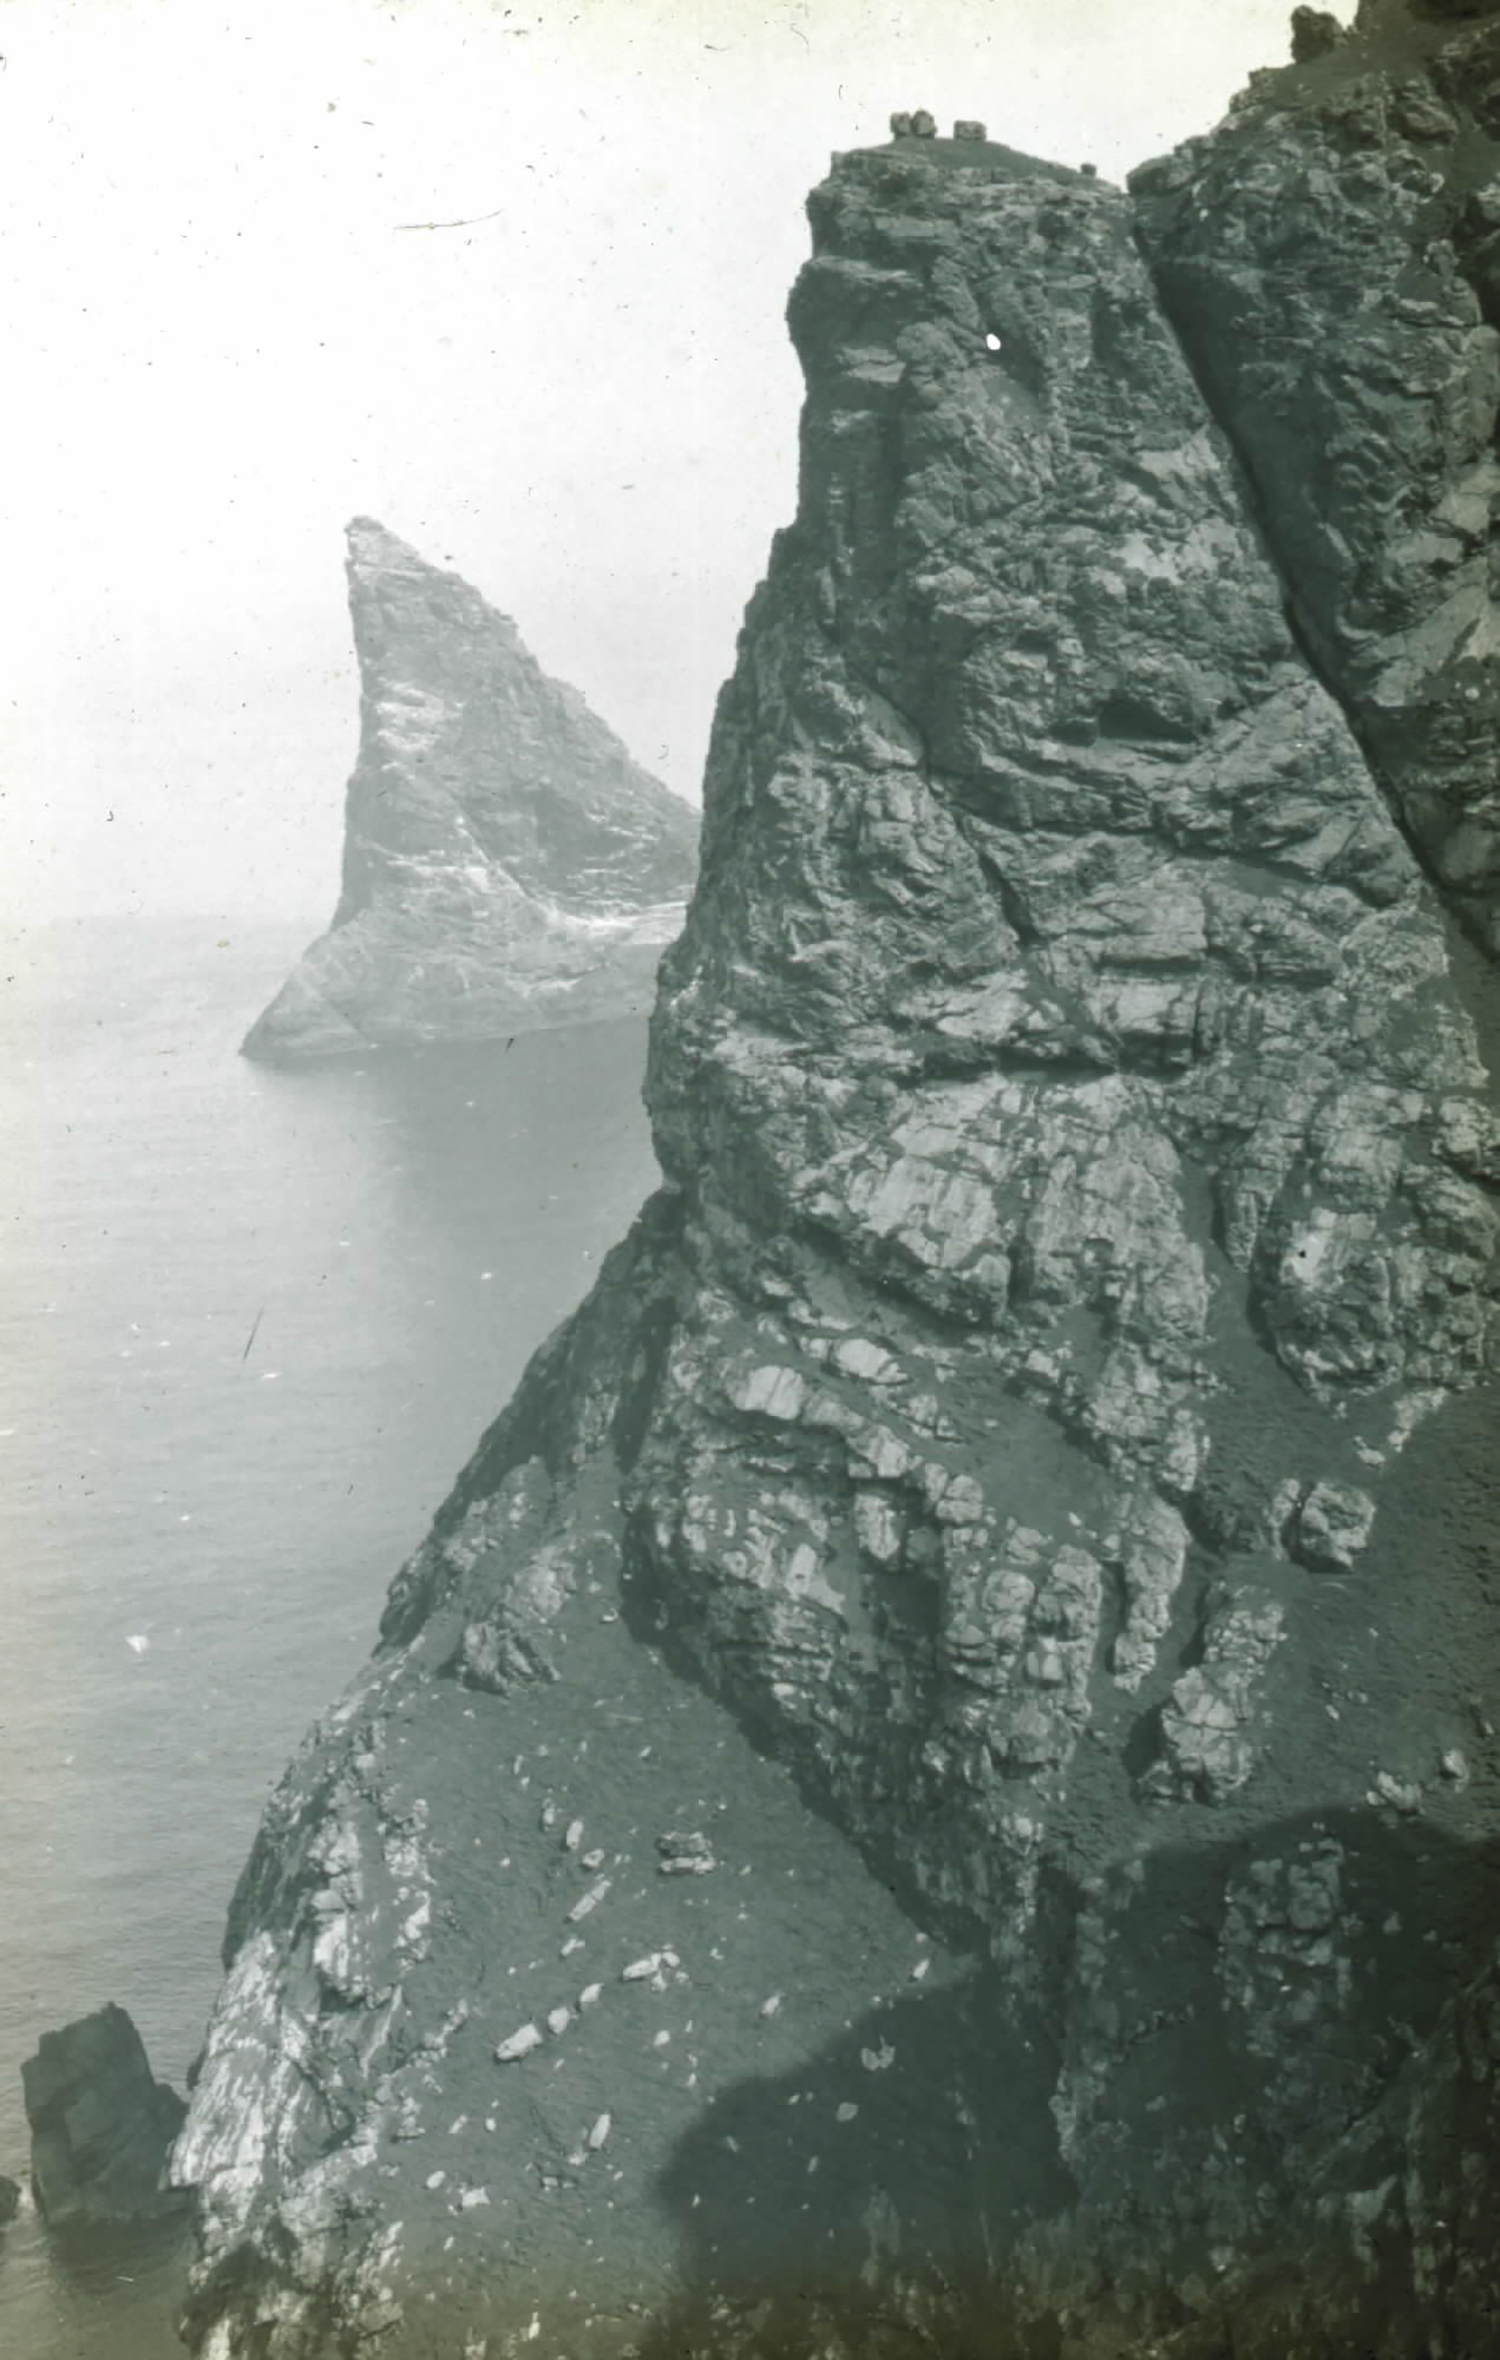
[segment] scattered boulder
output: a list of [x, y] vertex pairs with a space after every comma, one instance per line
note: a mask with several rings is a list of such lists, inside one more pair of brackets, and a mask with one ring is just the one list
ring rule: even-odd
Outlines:
[[889, 121], [892, 136], [898, 138], [910, 136], [912, 129], [912, 118], [909, 111], [899, 111], [891, 114]]
[[953, 135], [956, 141], [984, 142], [988, 136], [985, 123], [976, 119], [957, 119], [954, 124]]
[[113, 2003], [42, 2037], [37, 2050], [22, 2066], [24, 2101], [32, 2138], [32, 2183], [38, 2206], [49, 2222], [143, 2219], [182, 2209], [186, 2195], [162, 2187], [162, 2175], [168, 2152], [187, 2111], [184, 2100], [153, 2078], [143, 2041], [128, 2012]]
[[703, 1875], [718, 1866], [710, 1841], [701, 1831], [673, 1831], [664, 1832], [657, 1840], [659, 1872], [664, 1875]]
[[913, 136], [920, 138], [931, 138], [936, 136], [936, 120], [927, 109], [914, 110], [911, 119], [911, 131]]
[[1367, 1791], [1366, 1800], [1373, 1806], [1386, 1805], [1403, 1816], [1414, 1817], [1422, 1810], [1422, 1790], [1415, 1781], [1402, 1782], [1388, 1771], [1382, 1770], [1377, 1773], [1373, 1787]]
[[1375, 1501], [1358, 1488], [1323, 1481], [1312, 1488], [1297, 1512], [1291, 1535], [1291, 1554], [1301, 1563], [1316, 1571], [1344, 1571], [1351, 1567], [1368, 1542], [1376, 1514]]

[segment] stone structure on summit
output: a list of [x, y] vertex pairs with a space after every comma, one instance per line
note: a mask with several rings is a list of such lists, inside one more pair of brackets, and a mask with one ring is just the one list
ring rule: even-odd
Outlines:
[[480, 1444], [389, 1597], [376, 1656], [308, 1740], [272, 1801], [231, 1910], [224, 1984], [174, 2164], [200, 2209], [189, 2335], [208, 2360], [561, 2351], [573, 2360], [1012, 2353], [1020, 2360], [1475, 2356], [1497, 2316], [1500, 1678], [1492, 1600], [1497, 1131], [1479, 948], [1489, 934], [1490, 626], [1477, 600], [1500, 397], [1481, 231], [1500, 190], [1500, 56], [1493, 21], [1375, 0], [1339, 47], [1257, 82], [1220, 130], [1118, 188], [1005, 148], [913, 139], [835, 157], [788, 313], [806, 384], [797, 515], [774, 545], [714, 722], [698, 889], [661, 972], [646, 1090], [664, 1183]]
[[[913, 112], [895, 112], [888, 118], [893, 139], [915, 138], [932, 139], [937, 136], [936, 120], [927, 109], [920, 109]], [[960, 119], [954, 122], [953, 139], [965, 142], [983, 142], [987, 136], [984, 123], [971, 119]]]
[[662, 951], [679, 927], [695, 864], [696, 813], [640, 768], [574, 689], [546, 677], [513, 626], [455, 574], [432, 565], [370, 518], [348, 527], [348, 592], [361, 677], [361, 752], [347, 789], [341, 896], [333, 919], [246, 1037], [246, 1055], [286, 1062], [443, 1040], [476, 1039], [645, 1012]]

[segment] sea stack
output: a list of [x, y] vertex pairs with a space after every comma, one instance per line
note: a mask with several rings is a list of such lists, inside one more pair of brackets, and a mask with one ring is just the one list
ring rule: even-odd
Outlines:
[[[224, 1985], [174, 2168], [200, 2205], [190, 2336], [214, 2360], [458, 2349], [603, 2360], [846, 2354], [1071, 2360], [1479, 2353], [1496, 2317], [1499, 1672], [1492, 1592], [1496, 1126], [1459, 943], [1380, 745], [1380, 701], [1315, 652], [1274, 559], [1276, 477], [1254, 488], [1152, 278], [1128, 194], [990, 143], [929, 139], [840, 155], [809, 203], [814, 243], [789, 309], [806, 383], [798, 509], [751, 604], [709, 753], [700, 885], [660, 977], [647, 1089], [664, 1184], [484, 1439], [389, 1597], [378, 1651], [274, 1795], [231, 1909]], [[1384, 497], [1414, 465], [1397, 404], [1367, 404], [1368, 480]], [[1346, 203], [1336, 182], [1294, 227], [1342, 255]], [[1415, 79], [1489, 34], [1451, 25], [1399, 69]], [[1309, 348], [1346, 338], [1340, 264]], [[1400, 348], [1405, 280], [1369, 281]], [[1357, 39], [1289, 75], [1342, 71]]]
[[165, 2162], [186, 2110], [182, 2098], [153, 2078], [142, 2038], [127, 2011], [112, 2003], [43, 2037], [22, 2068], [24, 2101], [32, 2136], [32, 2184], [37, 2206], [50, 2225], [150, 2218], [183, 2208], [183, 2195], [162, 2184]]
[[638, 766], [575, 690], [548, 677], [524, 646], [514, 624], [453, 573], [432, 565], [372, 519], [348, 526], [347, 579], [361, 683], [361, 750], [347, 789], [342, 888], [334, 917], [245, 1039], [247, 1056], [286, 1062], [443, 1040], [471, 1040], [646, 1012], [660, 955], [679, 928], [695, 868], [697, 814]]

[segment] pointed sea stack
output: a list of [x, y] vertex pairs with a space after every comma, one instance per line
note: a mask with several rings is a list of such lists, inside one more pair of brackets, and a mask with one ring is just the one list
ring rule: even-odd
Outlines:
[[361, 746], [347, 792], [342, 891], [330, 929], [312, 945], [243, 1043], [247, 1056], [283, 1062], [440, 1040], [477, 1039], [646, 1012], [662, 950], [678, 931], [695, 870], [697, 814], [640, 768], [575, 690], [548, 677], [525, 648], [514, 625], [453, 573], [431, 565], [372, 519], [348, 526], [348, 593], [361, 678]]
[[1124, 192], [989, 143], [902, 138], [834, 159], [789, 315], [806, 380], [798, 510], [750, 607], [708, 760], [701, 884], [661, 975], [647, 1091], [664, 1185], [484, 1439], [388, 1601], [379, 1652], [275, 1794], [233, 1905], [224, 1985], [175, 2168], [198, 2188], [202, 2243], [189, 2326], [212, 2360], [473, 2348], [597, 2360], [943, 2353], [946, 2360], [1469, 2355], [1489, 2348], [1500, 2294], [1495, 1845], [1500, 1819], [1491, 1446], [1497, 1127], [1444, 916], [1339, 700], [1301, 643], [1239, 467], [1154, 288]]

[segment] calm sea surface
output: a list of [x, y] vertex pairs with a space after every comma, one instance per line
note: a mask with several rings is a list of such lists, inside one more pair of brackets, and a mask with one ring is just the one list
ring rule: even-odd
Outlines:
[[[225, 1909], [262, 1803], [301, 1733], [369, 1652], [385, 1587], [539, 1341], [580, 1296], [657, 1177], [639, 1099], [645, 1026], [625, 1023], [292, 1074], [250, 1066], [237, 1043], [315, 927], [229, 933], [212, 922], [110, 922], [40, 929], [6, 942], [0, 998], [0, 1857], [0, 2169], [19, 2177], [28, 2157], [18, 2069], [40, 2032], [114, 1998], [135, 2016], [158, 2074], [181, 2088], [213, 1997]], [[0, 2354], [12, 2360], [169, 2360], [179, 2259], [170, 2241], [59, 2249], [29, 2212], [0, 2239]]]

